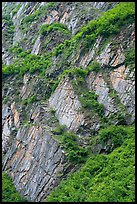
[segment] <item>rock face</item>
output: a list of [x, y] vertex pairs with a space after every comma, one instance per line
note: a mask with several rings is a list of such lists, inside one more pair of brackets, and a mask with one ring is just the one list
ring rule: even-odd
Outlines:
[[[97, 100], [99, 104], [103, 104], [106, 118], [110, 121], [113, 117], [113, 124], [119, 124], [120, 119], [114, 117], [121, 113], [124, 119], [126, 124], [133, 124], [135, 120], [135, 67], [126, 64], [126, 50], [134, 48], [135, 42], [135, 37], [134, 24], [130, 24], [119, 31], [118, 35], [105, 40], [102, 36], [98, 36], [95, 43], [92, 48], [83, 52], [83, 42], [79, 42], [79, 49], [72, 51], [67, 57], [66, 50], [58, 56], [51, 56], [52, 65], [46, 69], [43, 76], [38, 72], [31, 74], [27, 72], [22, 76], [13, 75], [3, 78], [2, 93], [2, 139], [3, 161], [3, 170], [7, 171], [12, 178], [17, 190], [30, 201], [38, 202], [42, 202], [69, 172], [75, 170], [76, 166], [68, 162], [66, 154], [63, 147], [54, 133], [54, 129], [61, 125], [65, 125], [67, 130], [76, 133], [79, 139], [85, 142], [88, 137], [95, 137], [100, 127], [100, 119], [97, 113], [91, 110], [90, 117], [87, 111], [82, 110], [82, 105], [70, 79], [67, 75], [60, 81], [60, 76], [65, 69], [73, 71], [76, 67], [85, 70], [93, 60], [97, 61], [100, 65], [100, 71], [91, 71], [86, 75], [85, 80], [89, 93], [92, 91], [97, 94]], [[85, 24], [87, 24], [90, 20], [98, 18], [102, 13], [114, 7], [118, 2], [55, 2], [54, 6], [51, 1], [49, 6], [48, 2], [3, 2], [3, 12], [6, 12], [6, 7], [10, 9], [10, 14], [14, 27], [14, 31], [8, 40], [5, 34], [9, 29], [7, 24], [3, 24], [2, 42], [3, 46], [3, 63], [8, 65], [14, 61], [14, 57], [9, 51], [9, 46], [18, 45], [26, 51], [30, 51], [33, 56], [38, 55], [42, 55], [46, 58], [54, 49], [58, 45], [62, 43], [66, 40], [70, 40], [80, 29]], [[69, 32], [64, 34], [57, 30], [52, 31], [42, 37], [40, 34], [40, 27], [44, 24], [51, 24], [54, 22], [62, 23], [66, 25]], [[55, 84], [58, 79], [59, 84], [53, 92], [51, 90], [51, 84]], [[100, 145], [94, 148], [96, 152], [100, 152], [102, 147]], [[13, 7], [20, 6], [19, 8], [13, 12]], [[30, 17], [30, 21], [25, 20]], [[66, 57], [62, 58], [63, 53]]]
[[[17, 125], [17, 112], [15, 111], [14, 104], [12, 104], [12, 109], [14, 113], [14, 125], [19, 126], [17, 134], [12, 137], [13, 142], [9, 150], [5, 149], [5, 159], [3, 164], [3, 168], [8, 171], [11, 175], [16, 186], [23, 196], [26, 196], [29, 200], [37, 202], [41, 201], [44, 197], [48, 195], [52, 189], [52, 188], [56, 186], [60, 180], [60, 177], [64, 175], [68, 167], [71, 169], [65, 159], [65, 155], [63, 149], [59, 145], [59, 144], [53, 137], [52, 131], [56, 123], [57, 125], [57, 120], [51, 115], [50, 110], [46, 104], [38, 107], [33, 110], [33, 114], [31, 116], [31, 122], [33, 119], [33, 124], [29, 123], [23, 126]], [[3, 149], [8, 142], [8, 139], [11, 139], [11, 129], [9, 130], [7, 121], [4, 121], [3, 132]], [[8, 112], [8, 107], [4, 107], [3, 112], [3, 118], [10, 116]]]
[[133, 34], [134, 32], [134, 24], [129, 26], [128, 27], [128, 34], [123, 30], [121, 31], [119, 36], [113, 38], [105, 47], [98, 55], [98, 53], [102, 46], [102, 41], [103, 39], [99, 37], [96, 42], [92, 50], [87, 53], [84, 56], [80, 55], [80, 57], [77, 61], [78, 67], [81, 63], [85, 68], [93, 59], [98, 61], [100, 63], [103, 70], [97, 74], [93, 72], [89, 75], [87, 79], [88, 85], [90, 90], [94, 90], [98, 97], [98, 101], [103, 104], [105, 108], [105, 113], [107, 117], [109, 114], [117, 112], [120, 108], [115, 102], [114, 96], [110, 97], [111, 90], [115, 90], [121, 102], [124, 106], [126, 110], [126, 112], [130, 114], [128, 121], [129, 124], [133, 122], [135, 118], [135, 76], [134, 74], [135, 70], [129, 67], [125, 67], [125, 51], [131, 47], [135, 47], [134, 46], [135, 39]]
[[131, 120], [131, 124], [135, 119], [135, 79], [134, 72], [130, 72], [128, 66], [126, 69], [125, 66], [120, 66], [120, 67], [116, 69], [117, 70], [111, 72], [110, 79], [113, 87], [117, 92], [121, 101], [121, 103], [125, 106], [128, 113], [132, 115]]
[[[114, 7], [117, 3], [113, 2], [109, 4], [106, 2], [94, 2], [96, 3], [88, 2], [82, 2], [82, 4], [79, 2], [55, 2], [55, 6], [48, 7], [48, 2], [14, 2], [10, 4], [10, 2], [3, 2], [2, 6], [3, 10], [3, 14], [5, 12], [5, 8], [8, 7], [9, 11], [9, 13], [13, 9], [20, 5], [19, 9], [17, 11], [13, 16], [12, 11], [11, 14], [14, 27], [14, 32], [12, 37], [10, 41], [6, 38], [4, 33], [7, 31], [5, 30], [2, 34], [3, 43], [2, 41], [4, 51], [3, 58], [4, 64], [5, 62], [8, 66], [12, 62], [12, 58], [13, 56], [9, 53], [8, 49], [9, 45], [12, 46], [16, 45], [19, 43], [24, 50], [32, 49], [32, 53], [38, 54], [40, 50], [41, 44], [42, 46], [40, 39], [39, 41], [38, 33], [41, 25], [44, 24], [50, 24], [54, 22], [59, 22], [67, 25], [72, 34], [75, 34], [84, 23], [88, 23], [89, 20], [94, 19], [100, 16], [100, 13], [105, 11]], [[34, 20], [31, 25], [29, 24], [30, 25], [25, 24], [26, 26], [27, 27], [23, 27], [23, 20], [30, 15], [33, 15], [36, 11], [41, 10], [41, 14], [43, 13], [39, 19], [38, 20]], [[6, 29], [3, 25], [3, 31]], [[45, 7], [44, 13], [42, 9], [44, 8]], [[25, 42], [25, 46], [24, 44], [23, 42]]]
[[107, 84], [104, 79], [102, 75], [97, 75], [96, 77], [94, 73], [91, 73], [88, 78], [88, 82], [89, 88], [90, 90], [94, 90], [95, 92], [98, 96], [98, 102], [104, 105], [105, 109], [105, 115], [107, 116], [112, 113], [114, 113], [118, 111], [118, 108], [115, 104], [114, 106], [114, 101], [109, 95], [109, 87], [108, 89]]
[[33, 126], [29, 128], [24, 127], [19, 129], [13, 144], [12, 145], [9, 152], [6, 156], [5, 161], [6, 169], [10, 172], [18, 190], [21, 190], [21, 194], [28, 197], [32, 201], [38, 202], [42, 200], [43, 196], [48, 195], [53, 186], [57, 185], [60, 175], [65, 170], [64, 163], [64, 155], [58, 144], [51, 136], [49, 131], [45, 131], [39, 126]]
[[84, 117], [82, 113], [80, 113], [81, 104], [80, 103], [77, 96], [75, 94], [73, 88], [68, 79], [64, 80], [64, 82], [63, 80], [57, 88], [54, 94], [50, 97], [49, 102], [50, 107], [56, 110], [56, 115], [60, 123], [60, 124], [65, 125], [71, 130], [76, 131], [80, 125], [82, 125], [84, 122]]

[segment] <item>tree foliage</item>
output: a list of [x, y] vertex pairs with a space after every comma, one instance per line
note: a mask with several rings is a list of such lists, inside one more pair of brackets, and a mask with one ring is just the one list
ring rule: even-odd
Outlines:
[[[123, 137], [125, 138], [123, 142], [120, 146], [114, 149], [111, 153], [107, 155], [101, 154], [95, 155], [91, 155], [86, 162], [79, 171], [70, 174], [68, 178], [60, 183], [60, 184], [51, 194], [46, 201], [51, 202], [135, 202], [135, 191], [134, 187], [135, 177], [135, 172], [134, 167], [135, 163], [135, 159], [134, 155], [135, 151], [134, 136], [135, 132], [135, 128], [129, 126], [127, 127], [115, 127], [115, 134], [117, 131], [119, 135], [120, 128], [123, 132]], [[110, 131], [109, 127], [106, 131], [108, 133], [108, 137], [113, 137], [113, 131]], [[99, 134], [104, 135], [102, 132]]]

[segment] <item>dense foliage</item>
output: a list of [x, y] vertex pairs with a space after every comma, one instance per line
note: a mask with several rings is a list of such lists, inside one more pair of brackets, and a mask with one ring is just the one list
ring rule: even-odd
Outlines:
[[27, 200], [21, 197], [19, 193], [17, 191], [14, 185], [13, 186], [12, 179], [6, 174], [8, 173], [2, 172], [2, 202], [27, 202]]
[[22, 75], [26, 73], [27, 72], [33, 73], [36, 72], [42, 73], [44, 75], [46, 69], [51, 66], [51, 56], [47, 55], [45, 56], [41, 56], [33, 54], [30, 54], [29, 51], [27, 52], [21, 50], [21, 48], [15, 48], [17, 49], [12, 49], [11, 48], [12, 52], [16, 50], [17, 58], [14, 63], [7, 66], [5, 65], [4, 64], [2, 68], [3, 74], [3, 76], [11, 75], [15, 74], [19, 74]]
[[[61, 182], [61, 183], [51, 194], [46, 201], [53, 202], [135, 202], [134, 180], [135, 176], [134, 166], [135, 162], [134, 153], [135, 153], [134, 140], [134, 136], [135, 132], [134, 127], [128, 127], [123, 127], [123, 134], [124, 140], [121, 146], [114, 149], [110, 154], [106, 155], [98, 154], [100, 155], [92, 155], [83, 166], [80, 170], [74, 173], [70, 174], [69, 178]], [[106, 131], [110, 134], [109, 137], [113, 137], [114, 136], [113, 132], [113, 128], [109, 127]], [[107, 137], [106, 136], [105, 132], [100, 132], [101, 136]], [[115, 127], [115, 132], [119, 131], [120, 127]]]
[[50, 24], [45, 24], [41, 26], [40, 30], [40, 34], [44, 36], [45, 35], [52, 31], [57, 30], [62, 32], [66, 34], [70, 34], [70, 32], [67, 27], [67, 26], [61, 23], [60, 23], [54, 22], [56, 23], [53, 23], [49, 25]]
[[79, 143], [78, 136], [74, 134], [75, 133], [69, 131], [65, 131], [65, 127], [64, 126], [60, 126], [58, 127], [54, 130], [53, 131], [56, 136], [55, 138], [62, 144], [64, 149], [67, 154], [67, 159], [71, 162], [76, 164], [85, 162], [87, 158], [88, 154], [88, 152], [87, 148], [83, 147], [81, 147]]
[[131, 48], [127, 50], [125, 56], [125, 66], [130, 66], [131, 68], [135, 68], [135, 48]]
[[90, 21], [88, 25], [83, 28], [82, 29], [82, 37], [85, 37], [85, 42], [84, 42], [86, 47], [90, 47], [93, 43], [98, 35], [102, 35], [102, 36], [107, 38], [112, 35], [117, 35], [115, 34], [119, 33], [119, 29], [126, 24], [128, 24], [132, 23], [135, 19], [135, 6], [133, 2], [124, 2], [126, 3], [121, 2], [112, 9], [104, 13], [101, 17], [94, 21]]

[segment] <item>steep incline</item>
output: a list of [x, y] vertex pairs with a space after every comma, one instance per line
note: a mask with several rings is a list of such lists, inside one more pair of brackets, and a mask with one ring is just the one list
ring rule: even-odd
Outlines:
[[130, 2], [123, 3], [115, 2], [3, 2], [2, 7], [2, 51], [3, 69], [2, 92], [2, 132], [3, 170], [7, 172], [12, 178], [17, 189], [23, 197], [27, 198], [29, 201], [42, 202], [62, 180], [67, 177], [69, 173], [81, 168], [87, 158], [94, 154], [102, 153], [106, 154], [115, 147], [112, 140], [108, 139], [103, 143], [97, 139], [99, 132], [102, 128], [109, 128], [110, 125], [121, 125], [125, 126], [134, 125], [135, 117], [135, 33], [134, 10], [134, 3]]

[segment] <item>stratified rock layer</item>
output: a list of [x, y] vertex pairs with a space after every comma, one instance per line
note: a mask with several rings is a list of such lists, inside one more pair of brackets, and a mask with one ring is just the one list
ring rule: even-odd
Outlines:
[[[79, 67], [85, 69], [94, 59], [100, 64], [101, 68], [98, 73], [91, 71], [86, 79], [89, 91], [94, 91], [97, 95], [97, 99], [99, 103], [104, 105], [105, 116], [110, 118], [120, 112], [123, 116], [128, 124], [132, 124], [135, 119], [135, 71], [134, 67], [126, 66], [125, 59], [126, 61], [125, 53], [127, 49], [134, 47], [135, 39], [134, 23], [121, 30], [117, 36], [111, 38], [108, 43], [103, 37], [99, 36], [92, 48], [83, 52], [83, 48], [81, 44], [79, 50], [73, 51], [65, 62], [62, 60], [61, 55], [52, 58], [52, 63], [51, 67], [47, 69], [44, 77], [38, 74], [24, 74], [23, 79], [16, 76], [10, 76], [3, 80], [3, 88], [2, 93], [3, 97], [2, 118], [2, 139], [3, 161], [3, 170], [6, 170], [12, 178], [17, 190], [30, 201], [39, 202], [43, 201], [50, 193], [70, 171], [74, 170], [75, 167], [68, 162], [66, 158], [66, 154], [64, 150], [53, 133], [55, 128], [60, 125], [66, 125], [67, 129], [72, 131], [84, 138], [91, 137], [93, 132], [98, 132], [100, 125], [98, 114], [93, 111], [90, 118], [86, 111], [81, 110], [82, 106], [73, 88], [71, 81], [67, 77], [60, 82], [54, 93], [50, 96], [51, 91], [46, 76], [50, 77], [60, 75], [64, 69]], [[103, 12], [114, 7], [117, 2], [57, 2], [56, 6], [47, 9], [43, 12], [43, 16], [38, 20], [34, 20], [29, 26], [24, 29], [23, 20], [28, 16], [34, 13], [48, 4], [47, 2], [21, 2], [20, 8], [13, 17], [11, 13], [14, 28], [14, 32], [9, 40], [4, 34], [9, 31], [6, 23], [2, 24], [3, 32], [2, 40], [3, 48], [3, 62], [7, 65], [11, 64], [13, 56], [9, 51], [9, 47], [18, 44], [25, 50], [30, 50], [32, 54], [45, 54], [53, 50], [55, 46], [63, 42], [68, 39], [79, 31], [80, 27], [89, 22], [89, 20], [98, 18]], [[51, 32], [46, 36], [42, 38], [39, 31], [42, 24], [52, 24], [54, 22], [59, 22], [65, 24], [71, 33], [67, 35], [59, 32]], [[3, 9], [8, 5], [10, 10], [11, 6], [17, 6], [20, 2], [3, 2]], [[30, 104], [28, 99], [34, 96], [37, 100]], [[102, 147], [98, 146], [95, 151], [100, 152]], [[52, 83], [55, 78], [51, 78]], [[115, 95], [112, 95], [113, 91], [115, 91]], [[127, 112], [129, 115], [127, 119]]]

